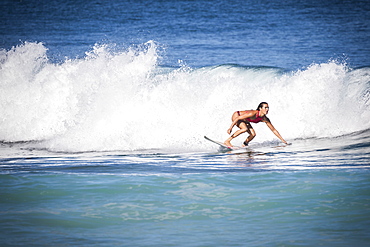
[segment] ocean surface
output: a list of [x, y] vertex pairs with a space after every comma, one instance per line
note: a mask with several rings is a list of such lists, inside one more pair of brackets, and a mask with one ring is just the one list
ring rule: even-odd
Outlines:
[[[2, 0], [0, 7], [0, 246], [370, 246], [370, 3], [366, 1], [264, 1], [200, 1], [138, 1]], [[247, 149], [225, 153], [215, 144], [205, 140], [204, 135], [219, 141], [227, 140], [232, 113], [238, 110], [255, 109], [261, 101], [267, 101], [270, 107], [269, 118], [278, 131], [291, 145], [283, 145], [264, 123], [252, 125], [258, 134]], [[242, 145], [245, 134], [233, 140], [233, 145]]]

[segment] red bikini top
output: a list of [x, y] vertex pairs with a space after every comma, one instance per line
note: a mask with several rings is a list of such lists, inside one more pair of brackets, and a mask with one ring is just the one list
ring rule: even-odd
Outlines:
[[258, 112], [255, 119], [253, 119], [247, 118], [246, 120], [250, 122], [257, 123], [261, 122], [263, 119], [264, 118], [259, 116], [259, 110]]

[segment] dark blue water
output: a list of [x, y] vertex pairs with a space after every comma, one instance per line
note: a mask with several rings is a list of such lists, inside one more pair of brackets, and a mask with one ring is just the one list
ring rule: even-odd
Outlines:
[[[366, 1], [29, 1], [7, 1], [0, 2], [0, 245], [5, 246], [276, 246], [367, 246], [370, 240], [370, 175], [370, 48], [370, 4]], [[219, 151], [218, 146], [203, 139], [204, 134], [220, 142], [226, 139], [231, 116], [234, 111], [255, 108], [260, 101], [270, 102], [269, 117], [282, 136], [293, 145], [282, 145], [263, 123], [253, 125], [258, 135], [245, 151], [228, 153]], [[232, 141], [240, 146], [246, 135]]]
[[82, 57], [95, 43], [114, 44], [120, 48], [153, 40], [160, 43], [163, 51], [163, 65], [177, 65], [179, 59], [192, 66], [200, 66], [230, 63], [249, 65], [273, 66], [294, 69], [307, 66], [314, 62], [319, 63], [334, 59], [345, 60], [353, 67], [368, 66], [370, 50], [368, 44], [369, 37], [370, 7], [368, 1], [332, 1], [167, 1], [111, 1], [107, 3], [99, 1], [2, 1], [1, 8], [0, 46], [8, 49], [22, 41], [44, 42], [54, 60], [63, 60], [65, 56], [72, 58], [77, 56]]

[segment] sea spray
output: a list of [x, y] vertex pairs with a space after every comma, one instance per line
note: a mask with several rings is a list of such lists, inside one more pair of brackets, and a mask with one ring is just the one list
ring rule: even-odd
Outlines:
[[[299, 138], [330, 137], [346, 134], [370, 128], [369, 120], [369, 68], [350, 69], [346, 65], [332, 61], [321, 64], [314, 64], [303, 70], [288, 72], [279, 68], [232, 65], [222, 65], [198, 68], [191, 68], [184, 66], [173, 68], [162, 67], [158, 65], [160, 58], [157, 45], [151, 41], [139, 46], [134, 46], [123, 51], [112, 52], [106, 45], [96, 46], [81, 59], [70, 59], [60, 63], [53, 63], [47, 58], [45, 45], [38, 43], [25, 43], [8, 51], [2, 51], [0, 76], [1, 80], [0, 102], [1, 110], [0, 140], [7, 142], [28, 141], [38, 141], [29, 145], [56, 151], [68, 151], [166, 149], [201, 150], [210, 145], [202, 139], [204, 134], [221, 141], [227, 138], [226, 130], [231, 123], [231, 116], [234, 111], [239, 110], [255, 109], [260, 101], [267, 101], [270, 105], [269, 118], [285, 139], [292, 140]], [[263, 123], [254, 125], [257, 133], [255, 143], [275, 140], [276, 138]], [[235, 141], [236, 146], [247, 136], [243, 135]]]
[[[369, 123], [370, 111], [368, 103], [359, 97], [364, 91], [368, 90], [368, 82], [370, 78], [367, 74], [369, 70], [368, 68], [354, 70], [350, 69], [345, 65], [332, 61], [322, 64], [313, 64], [305, 70], [295, 72], [289, 78], [285, 78], [286, 92], [290, 105], [283, 107], [291, 113], [289, 123], [290, 129], [297, 129], [294, 133], [296, 137], [332, 137], [350, 133], [366, 129], [370, 127]], [[360, 74], [353, 79], [353, 74]]]
[[68, 60], [60, 64], [53, 64], [47, 61], [45, 45], [38, 43], [27, 43], [14, 48], [3, 55], [1, 69], [1, 114], [2, 118], [0, 139], [8, 142], [52, 139], [56, 137], [62, 137], [77, 130], [95, 135], [100, 131], [92, 132], [105, 118], [104, 114], [111, 113], [112, 108], [118, 109], [117, 113], [122, 110], [122, 106], [133, 95], [138, 91], [138, 87], [144, 83], [148, 74], [155, 65], [158, 58], [154, 42], [149, 42], [141, 46], [139, 50], [132, 49], [113, 55], [103, 46], [97, 46], [82, 59]]

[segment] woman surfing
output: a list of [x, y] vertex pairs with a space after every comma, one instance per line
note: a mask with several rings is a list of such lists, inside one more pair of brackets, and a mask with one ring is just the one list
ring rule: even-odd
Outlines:
[[227, 131], [228, 134], [231, 134], [233, 127], [236, 125], [239, 129], [226, 140], [224, 144], [232, 148], [231, 140], [236, 137], [243, 133], [248, 132], [249, 134], [248, 138], [243, 142], [243, 146], [247, 146], [252, 139], [256, 136], [256, 133], [251, 124], [251, 123], [255, 123], [264, 122], [270, 129], [283, 143], [288, 144], [274, 127], [267, 116], [269, 109], [268, 103], [262, 102], [258, 105], [257, 110], [236, 111], [232, 116], [232, 123], [230, 127]]

